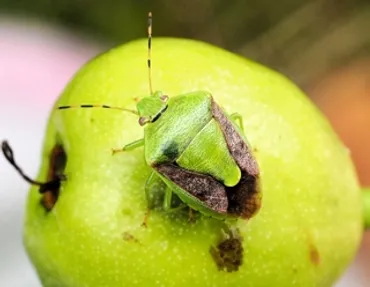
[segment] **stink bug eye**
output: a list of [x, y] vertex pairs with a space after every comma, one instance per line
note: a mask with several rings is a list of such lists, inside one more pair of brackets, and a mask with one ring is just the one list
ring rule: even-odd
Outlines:
[[165, 104], [168, 100], [170, 98], [166, 95], [162, 95], [164, 96], [160, 96], [160, 98]]
[[148, 123], [151, 122], [151, 119], [147, 117], [140, 117], [138, 121], [139, 125], [142, 126], [143, 126]]
[[[114, 109], [132, 113], [139, 117], [138, 122], [140, 126], [144, 126], [144, 137], [126, 145], [120, 149], [113, 149], [113, 154], [131, 150], [144, 146], [144, 155], [147, 166], [151, 168], [152, 172], [145, 186], [148, 201], [152, 198], [154, 182], [163, 182], [166, 188], [163, 205], [163, 209], [167, 210], [172, 208], [172, 194], [174, 193], [184, 204], [201, 213], [218, 219], [233, 218], [249, 219], [257, 213], [261, 204], [261, 195], [259, 187], [259, 168], [244, 134], [242, 117], [238, 114], [227, 115], [216, 102], [211, 93], [204, 91], [197, 91], [170, 97], [159, 91], [153, 91], [151, 74], [152, 68], [151, 50], [152, 36], [152, 14], [148, 13], [148, 23], [147, 60], [149, 95], [137, 100], [136, 110], [132, 110], [100, 104], [67, 105], [58, 107], [58, 109], [83, 108], [97, 108]], [[153, 206], [152, 202], [148, 202], [149, 208]]]

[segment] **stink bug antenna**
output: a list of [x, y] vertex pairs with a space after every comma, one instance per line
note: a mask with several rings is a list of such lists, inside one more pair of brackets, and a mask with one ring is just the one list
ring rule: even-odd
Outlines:
[[150, 94], [153, 95], [152, 81], [151, 74], [151, 49], [152, 31], [152, 14], [150, 11], [148, 14], [148, 57], [147, 62], [148, 68], [149, 86]]
[[134, 110], [127, 109], [119, 107], [106, 105], [96, 104], [84, 104], [80, 105], [71, 105], [59, 106], [56, 108], [61, 110], [63, 109], [67, 109], [86, 108], [96, 108], [111, 109], [115, 109], [117, 110], [129, 112], [133, 114], [138, 115], [138, 112]]
[[15, 161], [13, 151], [7, 141], [3, 141], [1, 145], [1, 148], [3, 153], [5, 157], [8, 161], [18, 172], [24, 180], [33, 185], [36, 185], [40, 187], [40, 193], [43, 193], [49, 190], [53, 190], [59, 187], [60, 185], [60, 181], [65, 177], [63, 176], [57, 177], [54, 179], [50, 181], [46, 182], [42, 182], [36, 181], [27, 176]]
[[[138, 116], [140, 115], [137, 111], [123, 108], [119, 107], [100, 104], [82, 104], [80, 105], [69, 105], [59, 106], [56, 108], [60, 110], [67, 109], [88, 108], [97, 108], [110, 109], [114, 109], [129, 112]], [[151, 51], [152, 29], [152, 14], [150, 11], [148, 14], [148, 55], [147, 64], [148, 68], [149, 84], [150, 94], [153, 95], [152, 81], [151, 76]]]

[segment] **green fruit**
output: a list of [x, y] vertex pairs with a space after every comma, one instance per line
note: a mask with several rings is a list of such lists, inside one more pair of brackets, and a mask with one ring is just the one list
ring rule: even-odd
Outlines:
[[[310, 286], [331, 286], [338, 278], [353, 257], [360, 241], [363, 227], [362, 208], [362, 197], [349, 153], [332, 130], [328, 123], [297, 87], [277, 73], [225, 51], [203, 43], [176, 39], [153, 39], [153, 87], [170, 96], [200, 90], [210, 91], [218, 104], [228, 112], [237, 112], [243, 115], [245, 135], [255, 150], [255, 155], [261, 171], [262, 207], [258, 214], [249, 221], [238, 220], [239, 237], [235, 239], [243, 248], [242, 264], [235, 272], [217, 269], [217, 251], [225, 231], [225, 222], [199, 215], [192, 224], [182, 212], [178, 217], [154, 211], [150, 213], [147, 229], [142, 224], [147, 205], [143, 188], [151, 169], [146, 165], [142, 148], [112, 156], [111, 149], [118, 148], [143, 136], [143, 131], [134, 115], [107, 109], [78, 109], [67, 112], [53, 109], [47, 130], [39, 179], [46, 180], [49, 168], [49, 156], [55, 146], [61, 144], [68, 156], [64, 172], [68, 178], [62, 184], [59, 197], [54, 207], [48, 213], [40, 202], [41, 197], [36, 186], [31, 189], [28, 200], [24, 234], [25, 246], [44, 286]], [[96, 58], [81, 69], [66, 88], [56, 105], [76, 103], [106, 104], [131, 109], [135, 107], [134, 98], [148, 95], [148, 82], [146, 65], [147, 41], [136, 41], [114, 49]]]

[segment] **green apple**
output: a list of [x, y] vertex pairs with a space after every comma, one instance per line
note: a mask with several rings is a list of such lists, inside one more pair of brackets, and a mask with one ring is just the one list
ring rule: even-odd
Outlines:
[[[235, 223], [239, 232], [234, 248], [239, 264], [234, 270], [220, 268], [217, 256], [225, 235], [225, 222], [198, 215], [192, 223], [181, 212], [170, 215], [154, 210], [149, 214], [147, 227], [141, 226], [148, 207], [143, 186], [152, 169], [145, 165], [143, 148], [112, 156], [111, 150], [143, 137], [143, 128], [139, 126], [137, 117], [133, 114], [107, 109], [82, 109], [60, 110], [53, 109], [47, 129], [39, 179], [45, 179], [50, 171], [49, 158], [55, 145], [62, 145], [67, 157], [64, 173], [68, 177], [62, 184], [57, 202], [49, 212], [45, 210], [36, 186], [29, 193], [24, 231], [24, 241], [28, 254], [38, 273], [44, 286], [306, 286], [331, 286], [338, 278], [354, 256], [362, 235], [363, 225], [362, 196], [349, 152], [340, 141], [327, 121], [298, 88], [283, 76], [262, 66], [223, 50], [201, 42], [177, 39], [153, 39], [152, 80], [154, 88], [170, 96], [200, 90], [210, 91], [216, 100], [228, 113], [237, 112], [243, 116], [245, 133], [253, 149], [261, 171], [262, 208], [257, 215], [248, 221], [240, 219]], [[74, 76], [55, 105], [92, 104], [104, 104], [135, 109], [136, 99], [148, 95], [147, 43], [143, 39], [113, 49], [89, 62]]]

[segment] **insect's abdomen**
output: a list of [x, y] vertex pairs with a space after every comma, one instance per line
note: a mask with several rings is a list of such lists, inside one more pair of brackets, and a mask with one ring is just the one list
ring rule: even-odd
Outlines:
[[151, 166], [157, 165], [161, 163], [175, 162], [178, 157], [182, 154], [193, 139], [212, 119], [211, 107], [212, 99], [211, 95], [206, 92], [194, 92], [188, 94], [180, 95], [169, 99], [166, 111], [162, 114], [158, 120], [153, 123], [148, 124], [145, 129], [145, 156], [147, 164]]

